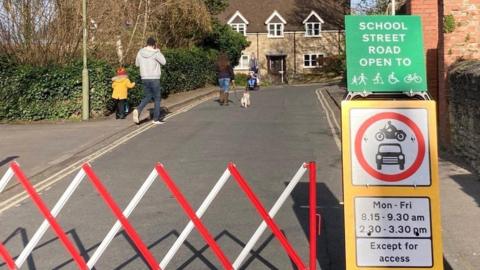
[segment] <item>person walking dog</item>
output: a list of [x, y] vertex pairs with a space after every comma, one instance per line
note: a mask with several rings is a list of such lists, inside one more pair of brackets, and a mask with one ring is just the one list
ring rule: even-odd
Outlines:
[[230, 84], [231, 82], [235, 88], [235, 80], [233, 68], [231, 66], [228, 57], [225, 53], [220, 53], [217, 63], [217, 73], [218, 81], [220, 89], [220, 94], [219, 101], [220, 105], [224, 105], [229, 106], [229, 92]]
[[160, 117], [160, 110], [161, 92], [160, 87], [161, 65], [166, 65], [166, 60], [164, 56], [156, 46], [156, 40], [152, 37], [147, 38], [147, 46], [139, 50], [136, 57], [136, 66], [140, 68], [140, 73], [144, 88], [144, 96], [137, 108], [133, 112], [133, 120], [136, 124], [140, 124], [140, 119], [141, 113], [145, 106], [149, 103], [152, 98], [154, 99], [154, 114], [152, 123], [157, 124], [162, 124], [165, 122]]

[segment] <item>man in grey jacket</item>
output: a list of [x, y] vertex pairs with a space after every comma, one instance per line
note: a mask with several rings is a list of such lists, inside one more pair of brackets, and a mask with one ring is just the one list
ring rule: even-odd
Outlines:
[[140, 69], [140, 74], [142, 79], [144, 90], [144, 96], [140, 104], [133, 112], [133, 121], [137, 124], [141, 123], [139, 118], [144, 107], [149, 103], [152, 98], [154, 99], [154, 109], [153, 124], [162, 124], [165, 122], [160, 119], [160, 108], [161, 94], [160, 87], [161, 65], [165, 65], [166, 61], [164, 56], [156, 46], [156, 42], [154, 38], [150, 37], [147, 41], [147, 46], [139, 50], [139, 51], [136, 57], [136, 64]]

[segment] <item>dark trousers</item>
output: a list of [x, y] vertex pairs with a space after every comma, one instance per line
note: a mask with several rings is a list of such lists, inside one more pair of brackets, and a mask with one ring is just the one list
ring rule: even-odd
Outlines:
[[116, 99], [116, 118], [119, 119], [119, 118], [124, 119], [126, 115], [125, 110], [125, 105], [126, 99]]
[[160, 80], [158, 79], [143, 79], [144, 96], [141, 102], [137, 108], [139, 116], [141, 113], [145, 106], [153, 99], [154, 101], [154, 114], [153, 119], [154, 121], [158, 121], [160, 117], [160, 111], [161, 93]]

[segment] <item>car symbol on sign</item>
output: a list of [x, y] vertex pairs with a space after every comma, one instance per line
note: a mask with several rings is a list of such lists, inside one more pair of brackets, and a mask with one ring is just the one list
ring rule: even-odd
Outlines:
[[377, 169], [380, 170], [382, 169], [382, 165], [399, 165], [400, 170], [404, 170], [405, 160], [405, 156], [402, 151], [401, 145], [397, 143], [383, 143], [378, 146], [378, 151], [376, 155], [376, 159]]

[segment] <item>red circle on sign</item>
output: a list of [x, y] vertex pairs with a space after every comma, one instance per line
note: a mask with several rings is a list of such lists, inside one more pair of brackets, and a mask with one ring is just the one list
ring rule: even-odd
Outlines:
[[[393, 182], [400, 181], [409, 177], [415, 173], [420, 167], [423, 161], [426, 147], [424, 138], [418, 126], [409, 118], [401, 114], [393, 112], [383, 112], [375, 115], [368, 119], [360, 126], [355, 139], [355, 154], [362, 168], [370, 175], [382, 181]], [[386, 174], [379, 172], [370, 166], [363, 155], [362, 146], [362, 139], [367, 129], [374, 123], [384, 119], [392, 119], [400, 121], [406, 124], [414, 133], [417, 139], [418, 152], [414, 162], [408, 169], [401, 173], [397, 174]]]

